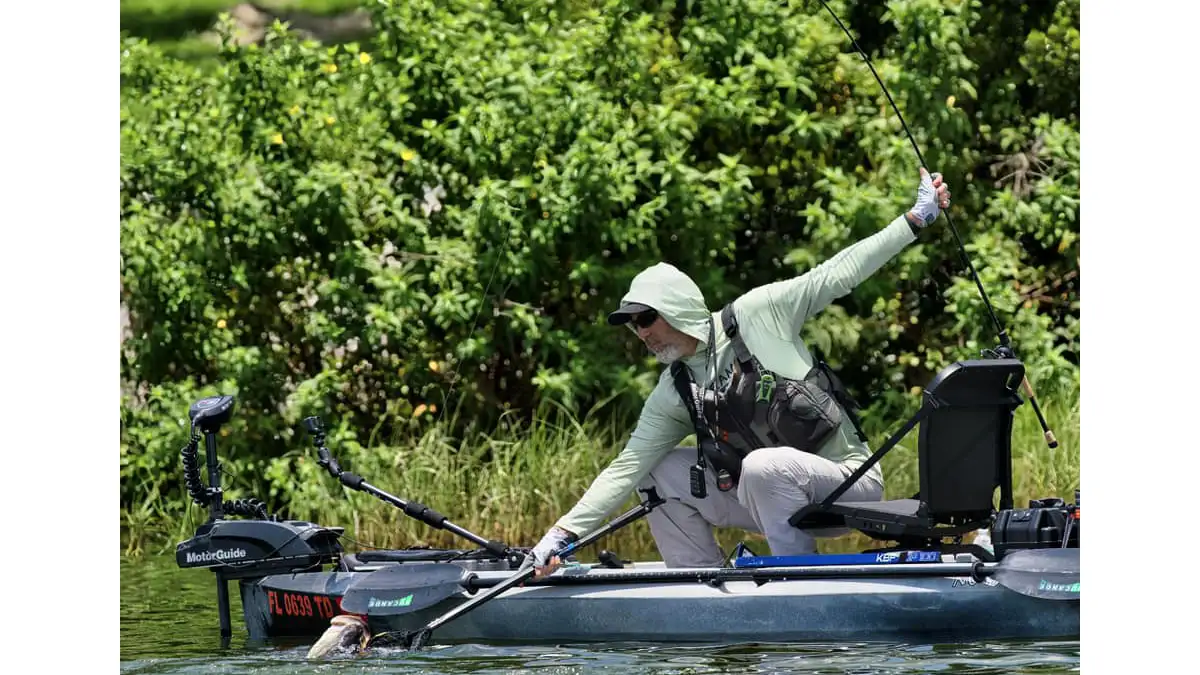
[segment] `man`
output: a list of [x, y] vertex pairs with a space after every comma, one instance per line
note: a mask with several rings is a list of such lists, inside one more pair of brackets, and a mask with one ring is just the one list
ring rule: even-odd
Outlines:
[[[798, 555], [816, 552], [813, 534], [788, 525], [788, 517], [805, 505], [825, 498], [871, 454], [845, 414], [814, 453], [790, 447], [762, 447], [744, 456], [736, 489], [719, 490], [712, 471], [705, 471], [706, 498], [692, 496], [688, 471], [697, 458], [695, 449], [676, 446], [696, 428], [667, 368], [643, 408], [627, 446], [595, 480], [577, 504], [551, 528], [530, 553], [539, 578], [553, 572], [560, 562], [553, 552], [595, 528], [639, 486], [654, 486], [666, 502], [647, 516], [653, 537], [668, 567], [712, 567], [724, 563], [712, 530], [713, 526], [734, 527], [764, 533], [773, 555]], [[922, 168], [916, 204], [881, 231], [852, 245], [800, 277], [758, 287], [734, 300], [733, 308], [741, 338], [762, 367], [783, 378], [803, 379], [815, 362], [799, 336], [803, 322], [861, 283], [912, 241], [949, 206], [950, 191], [939, 174], [930, 175]], [[711, 385], [715, 373], [718, 391], [727, 389], [733, 370], [734, 348], [723, 329], [720, 312], [710, 312], [697, 285], [677, 268], [662, 262], [639, 273], [608, 323], [630, 327], [662, 364], [683, 361], [698, 386]], [[877, 464], [840, 498], [846, 501], [881, 500], [884, 481]]]

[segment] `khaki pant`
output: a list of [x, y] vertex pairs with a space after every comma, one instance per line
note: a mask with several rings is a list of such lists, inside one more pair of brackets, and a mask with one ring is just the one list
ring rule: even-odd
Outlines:
[[[723, 565], [722, 553], [715, 540], [713, 526], [740, 528], [765, 534], [773, 556], [810, 554], [816, 551], [814, 536], [836, 536], [847, 533], [848, 529], [803, 531], [788, 524], [788, 518], [805, 505], [824, 499], [852, 473], [851, 469], [816, 455], [787, 447], [762, 448], [751, 453], [743, 461], [741, 478], [736, 489], [725, 492], [718, 491], [711, 467], [705, 472], [708, 496], [698, 500], [690, 493], [689, 468], [696, 460], [696, 448], [679, 447], [665, 457], [650, 473], [640, 487], [654, 486], [666, 502], [646, 516], [664, 562], [670, 567], [710, 567]], [[883, 485], [868, 475], [858, 480], [838, 501], [874, 501], [882, 498]]]

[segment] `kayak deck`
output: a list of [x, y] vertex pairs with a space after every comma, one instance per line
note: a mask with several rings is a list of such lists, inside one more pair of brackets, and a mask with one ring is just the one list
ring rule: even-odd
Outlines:
[[[988, 579], [978, 583], [968, 576], [818, 578], [759, 581], [743, 579], [708, 582], [621, 582], [622, 570], [582, 566], [557, 573], [566, 576], [604, 576], [604, 583], [537, 584], [513, 589], [435, 631], [434, 641], [442, 643], [483, 642], [777, 642], [843, 640], [963, 641], [1016, 638], [1077, 638], [1079, 634], [1079, 600], [1039, 600], [1011, 591]], [[244, 612], [250, 636], [318, 635], [330, 624], [322, 611], [305, 614], [306, 596], [322, 596], [335, 602], [353, 582], [370, 572], [326, 572], [276, 575], [241, 583]], [[416, 630], [472, 596], [466, 591], [422, 611], [392, 616], [368, 616], [372, 631]], [[512, 575], [511, 571], [477, 571], [481, 580], [499, 580]], [[637, 563], [631, 576], [643, 570], [665, 570], [663, 563]]]

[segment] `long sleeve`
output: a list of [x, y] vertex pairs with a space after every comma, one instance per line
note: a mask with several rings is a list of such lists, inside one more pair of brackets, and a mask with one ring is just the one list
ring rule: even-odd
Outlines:
[[644, 405], [636, 427], [627, 445], [601, 474], [597, 477], [577, 504], [557, 522], [557, 526], [581, 536], [594, 529], [631, 494], [638, 484], [664, 456], [673, 450], [692, 430], [690, 421], [669, 377], [662, 377]]
[[856, 286], [875, 272], [916, 238], [905, 218], [902, 214], [880, 231], [849, 246], [803, 275], [787, 280], [761, 286], [746, 294], [738, 305], [750, 314], [760, 311], [768, 312], [776, 325], [787, 329], [779, 335], [796, 336], [805, 321], [828, 306], [834, 300], [850, 293]]

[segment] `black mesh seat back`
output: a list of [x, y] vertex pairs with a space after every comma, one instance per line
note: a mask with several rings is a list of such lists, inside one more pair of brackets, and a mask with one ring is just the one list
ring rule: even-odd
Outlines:
[[1017, 393], [1024, 371], [1023, 364], [1013, 359], [960, 361], [944, 369], [927, 388], [925, 405], [936, 406], [921, 423], [919, 435], [919, 474], [921, 499], [926, 503], [931, 518], [938, 523], [959, 523], [987, 517], [992, 511], [996, 486], [1010, 485], [1012, 411], [1022, 402]]

